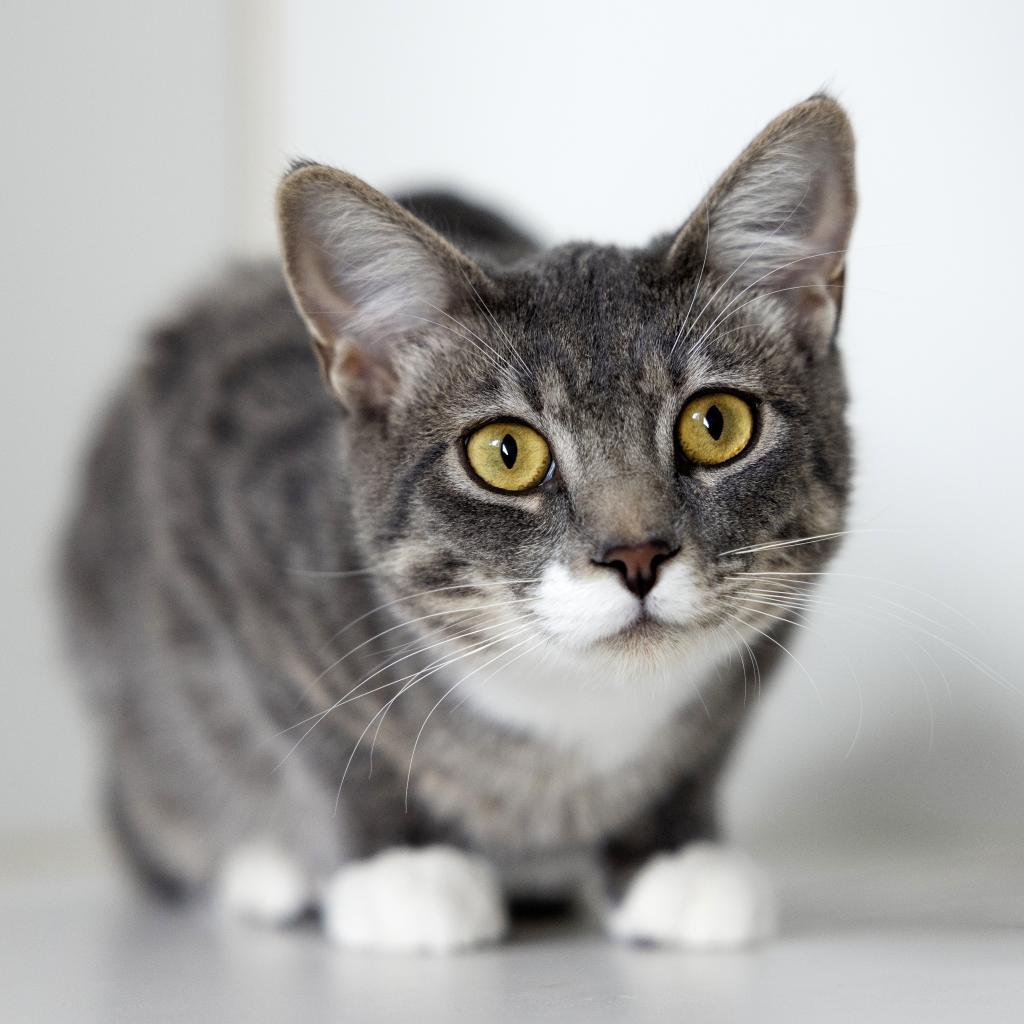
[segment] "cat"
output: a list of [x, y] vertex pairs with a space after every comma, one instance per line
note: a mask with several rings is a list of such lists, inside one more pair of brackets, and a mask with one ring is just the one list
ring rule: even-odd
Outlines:
[[726, 171], [682, 228], [637, 250], [577, 243], [544, 249], [502, 217], [442, 192], [390, 199], [348, 173], [300, 161], [284, 176], [277, 198], [284, 264], [238, 268], [152, 336], [100, 428], [64, 546], [63, 581], [71, 649], [86, 678], [105, 744], [109, 817], [132, 866], [164, 894], [208, 894], [237, 917], [283, 926], [315, 907], [336, 944], [379, 950], [457, 950], [499, 940], [508, 928], [508, 898], [590, 894], [615, 939], [704, 949], [738, 947], [769, 936], [776, 914], [770, 882], [749, 857], [718, 842], [715, 783], [791, 628], [779, 610], [835, 552], [848, 500], [852, 459], [837, 333], [855, 201], [852, 129], [836, 101], [818, 94], [776, 118]]

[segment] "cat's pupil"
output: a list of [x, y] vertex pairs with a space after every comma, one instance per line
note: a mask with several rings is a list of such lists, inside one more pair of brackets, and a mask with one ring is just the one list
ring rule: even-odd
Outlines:
[[508, 469], [512, 469], [517, 457], [518, 449], [516, 441], [510, 434], [506, 434], [502, 439], [500, 451], [503, 462]]
[[718, 441], [721, 437], [724, 429], [724, 416], [716, 405], [711, 405], [704, 415], [704, 425], [714, 440]]

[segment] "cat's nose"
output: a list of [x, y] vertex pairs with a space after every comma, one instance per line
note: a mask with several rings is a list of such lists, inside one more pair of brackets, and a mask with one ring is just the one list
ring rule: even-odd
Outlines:
[[657, 580], [657, 572], [660, 565], [676, 553], [664, 541], [652, 540], [641, 544], [617, 546], [606, 549], [601, 557], [595, 560], [597, 564], [606, 566], [617, 571], [626, 587], [638, 597], [642, 598], [652, 590]]

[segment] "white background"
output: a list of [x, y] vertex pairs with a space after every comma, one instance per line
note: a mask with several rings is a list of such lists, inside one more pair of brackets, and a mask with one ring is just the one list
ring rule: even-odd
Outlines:
[[1023, 15], [1012, 3], [902, 4], [461, 3], [181, 2], [19, 2], [6, 6], [0, 36], [5, 157], [2, 165], [5, 495], [2, 517], [3, 701], [0, 832], [86, 830], [93, 821], [90, 741], [55, 641], [46, 575], [77, 456], [99, 404], [132, 353], [139, 328], [230, 253], [270, 250], [272, 188], [289, 155], [335, 162], [385, 188], [449, 183], [512, 211], [551, 241], [579, 237], [633, 244], [679, 224], [719, 172], [770, 117], [824, 86], [847, 106], [858, 134], [861, 210], [850, 260], [843, 338], [851, 384], [860, 465], [852, 537], [823, 595], [829, 602], [808, 628], [758, 718], [728, 790], [728, 813], [737, 833], [755, 843], [1014, 844], [1024, 828], [1024, 696], [1006, 689], [952, 649], [963, 648], [1020, 688], [1020, 428], [1021, 330], [1016, 301], [1024, 211], [1020, 196]]

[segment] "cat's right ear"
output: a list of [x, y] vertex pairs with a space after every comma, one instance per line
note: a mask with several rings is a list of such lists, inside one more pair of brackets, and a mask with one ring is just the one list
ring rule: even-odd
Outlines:
[[328, 385], [347, 407], [384, 408], [398, 385], [404, 347], [431, 322], [442, 321], [467, 299], [467, 292], [483, 284], [481, 270], [438, 234], [393, 201], [352, 175], [323, 165], [298, 163], [284, 178], [278, 190], [278, 216], [286, 276], [296, 304], [309, 329]]

